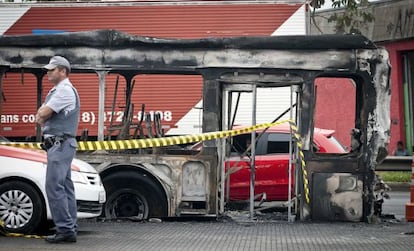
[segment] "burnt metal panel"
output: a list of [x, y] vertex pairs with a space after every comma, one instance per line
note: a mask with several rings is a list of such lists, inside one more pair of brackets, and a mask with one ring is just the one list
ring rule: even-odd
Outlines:
[[25, 46], [46, 47], [58, 47], [64, 45], [68, 47], [84, 47], [82, 46], [101, 48], [129, 48], [133, 47], [144, 48], [164, 48], [169, 49], [174, 48], [189, 48], [194, 49], [198, 48], [221, 49], [250, 49], [313, 50], [335, 49], [340, 50], [365, 49], [376, 49], [375, 44], [362, 35], [308, 35], [305, 40], [303, 35], [277, 36], [262, 36], [248, 37], [244, 36], [224, 38], [218, 37], [195, 39], [167, 39], [134, 35], [114, 30], [96, 30], [94, 31], [68, 32], [57, 34], [31, 35], [7, 35], [1, 36], [0, 42], [0, 46], [11, 45], [25, 47]]
[[[343, 156], [339, 157], [338, 155], [333, 154], [327, 154], [318, 154], [311, 159], [313, 160], [309, 160], [305, 163], [311, 175], [314, 173], [324, 173], [322, 172], [329, 173], [359, 173], [363, 171], [359, 167], [357, 162], [355, 158], [351, 156]], [[325, 156], [330, 155], [330, 157]]]
[[[359, 48], [375, 49], [363, 36], [338, 36], [334, 35], [318, 36], [256, 37], [216, 38], [201, 39], [197, 40], [162, 39], [134, 36], [112, 30], [66, 33], [49, 35], [0, 36], [0, 64], [12, 68], [41, 68], [51, 56], [58, 54], [66, 56], [72, 63], [73, 72], [90, 72], [96, 70], [107, 70], [111, 72], [129, 71], [142, 73], [169, 72], [194, 73], [197, 68], [217, 67], [270, 68], [300, 69], [313, 70], [334, 70], [353, 71], [355, 67], [355, 55], [353, 48]], [[31, 50], [38, 47], [36, 51]]]
[[364, 80], [364, 85], [362, 86], [363, 100], [363, 106], [361, 114], [361, 124], [362, 124], [360, 140], [362, 144], [361, 154], [362, 154], [359, 164], [361, 168], [365, 170], [364, 181], [364, 215], [369, 222], [374, 220], [374, 205], [375, 203], [374, 190], [376, 180], [375, 175], [375, 169], [385, 158], [388, 154], [388, 147], [390, 135], [390, 102], [391, 96], [390, 89], [390, 75], [391, 69], [389, 63], [389, 57], [387, 51], [383, 50], [376, 50], [372, 51], [366, 50], [357, 50], [357, 61], [359, 70]]
[[[212, 38], [195, 40], [171, 39], [162, 39], [134, 36], [111, 30], [36, 36], [0, 36], [0, 66], [11, 71], [29, 70], [35, 72], [42, 72], [41, 67], [46, 64], [49, 57], [57, 53], [67, 56], [73, 63], [74, 72], [93, 72], [97, 70], [105, 70], [129, 76], [141, 73], [158, 73], [201, 74], [204, 80], [203, 93], [203, 132], [221, 130], [222, 85], [237, 82], [240, 78], [231, 78], [229, 72], [241, 73], [244, 82], [254, 82], [258, 73], [272, 74], [279, 76], [290, 72], [297, 79], [303, 79], [299, 108], [299, 131], [302, 137], [305, 160], [316, 163], [308, 167], [310, 174], [326, 173], [332, 175], [339, 172], [359, 175], [363, 181], [363, 215], [365, 220], [370, 221], [373, 211], [374, 200], [373, 189], [375, 181], [375, 168], [386, 155], [390, 128], [389, 113], [390, 93], [389, 78], [390, 70], [388, 55], [384, 49], [378, 48], [364, 37], [357, 35], [342, 36], [338, 35], [308, 36]], [[313, 116], [315, 101], [314, 79], [320, 76], [337, 76], [350, 77], [358, 79], [356, 94], [357, 99], [356, 124], [361, 133], [355, 139], [362, 146], [349, 154], [349, 161], [344, 169], [340, 169], [344, 156], [333, 157], [328, 161], [314, 155], [311, 151]], [[205, 142], [205, 155], [215, 153], [215, 141]], [[258, 82], [260, 86], [275, 86], [273, 81]], [[220, 78], [225, 75], [225, 83], [221, 83]], [[212, 193], [210, 203], [216, 200]], [[280, 81], [280, 77], [275, 77], [274, 81]]]
[[313, 176], [313, 192], [312, 209], [313, 219], [317, 220], [340, 221], [352, 221], [356, 222], [361, 221], [363, 214], [363, 201], [362, 197], [363, 189], [363, 180], [360, 175], [358, 175], [347, 173], [332, 173], [329, 172], [325, 173], [315, 173]]
[[208, 197], [207, 198], [208, 193], [207, 192], [209, 189], [207, 179], [206, 180], [207, 174], [207, 168], [200, 162], [189, 161], [183, 164], [182, 169], [182, 196], [183, 200], [188, 201], [206, 201]]

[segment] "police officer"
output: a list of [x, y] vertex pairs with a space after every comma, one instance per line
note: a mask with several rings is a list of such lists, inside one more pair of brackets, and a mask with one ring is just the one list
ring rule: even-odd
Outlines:
[[77, 91], [68, 78], [71, 68], [69, 61], [65, 58], [61, 56], [55, 56], [50, 59], [49, 63], [43, 67], [47, 70], [47, 79], [55, 85], [49, 92], [44, 103], [38, 110], [36, 116], [37, 123], [41, 125], [44, 139], [43, 145], [47, 153], [46, 191], [53, 220], [56, 226], [56, 234], [47, 237], [45, 240], [50, 243], [59, 243], [76, 242], [77, 238], [77, 208], [73, 183], [71, 179], [71, 163], [76, 152], [77, 144], [75, 137], [77, 132], [80, 109], [80, 101]]

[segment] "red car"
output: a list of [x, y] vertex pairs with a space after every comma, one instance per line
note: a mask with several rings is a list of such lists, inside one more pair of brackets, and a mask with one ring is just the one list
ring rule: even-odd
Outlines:
[[[289, 142], [291, 137], [288, 125], [279, 125], [270, 128], [263, 133], [259, 138], [256, 145], [255, 190], [255, 195], [266, 193], [266, 201], [284, 201], [288, 200], [288, 191], [289, 175], [288, 171], [289, 163]], [[250, 191], [250, 160], [247, 156], [242, 157], [242, 153], [245, 152], [250, 143], [251, 133], [233, 137], [231, 148], [231, 156], [226, 166], [228, 172], [228, 165], [232, 173], [230, 176], [230, 200], [248, 200]], [[314, 148], [316, 152], [323, 153], [345, 153], [345, 149], [333, 136], [334, 130], [328, 130], [315, 128], [314, 133]], [[292, 170], [292, 192], [294, 187], [293, 182], [293, 167]], [[262, 131], [256, 131], [257, 138]]]

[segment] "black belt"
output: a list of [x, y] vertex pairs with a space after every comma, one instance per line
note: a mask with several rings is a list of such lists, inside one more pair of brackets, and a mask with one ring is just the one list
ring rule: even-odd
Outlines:
[[65, 140], [69, 138], [74, 138], [71, 136], [66, 135], [62, 136], [53, 136], [45, 138], [42, 144], [41, 143], [41, 148], [46, 151], [55, 145], [59, 145], [65, 141]]

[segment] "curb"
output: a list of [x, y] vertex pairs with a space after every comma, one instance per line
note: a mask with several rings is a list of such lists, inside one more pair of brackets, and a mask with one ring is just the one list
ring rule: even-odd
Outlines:
[[410, 191], [411, 182], [385, 182], [391, 189], [391, 191]]

